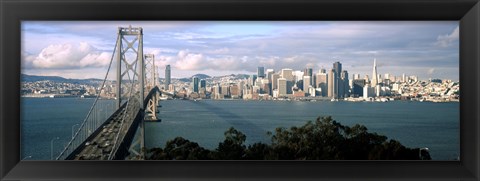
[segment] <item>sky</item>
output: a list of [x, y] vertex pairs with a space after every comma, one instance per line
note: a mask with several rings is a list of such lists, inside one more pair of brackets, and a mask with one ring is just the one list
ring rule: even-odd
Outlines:
[[[331, 69], [334, 62], [341, 61], [343, 70], [347, 70], [350, 76], [357, 74], [371, 77], [374, 58], [377, 62], [377, 70], [379, 74], [402, 75], [415, 75], [424, 80], [432, 78], [459, 80], [459, 21], [22, 21], [22, 73], [32, 75], [62, 76], [68, 78], [104, 78], [111, 60], [117, 37], [118, 27], [143, 27], [143, 53], [155, 54], [155, 63], [159, 68], [159, 77], [164, 78], [166, 65], [171, 65], [171, 74], [173, 78], [189, 77], [199, 73], [215, 76], [231, 74], [255, 74], [259, 66], [280, 71], [283, 67], [298, 70], [313, 68], [316, 73], [320, 68]], [[109, 73], [109, 79], [113, 79], [114, 70]]]

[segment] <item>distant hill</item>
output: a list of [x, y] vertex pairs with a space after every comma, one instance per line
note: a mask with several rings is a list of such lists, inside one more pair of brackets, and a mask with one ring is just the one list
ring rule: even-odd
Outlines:
[[196, 74], [194, 75], [190, 78], [197, 77], [200, 79], [203, 79], [212, 78], [208, 75], [204, 74]]
[[41, 76], [33, 75], [21, 74], [21, 81], [24, 82], [30, 82], [43, 81], [47, 80], [62, 83], [72, 83], [85, 84], [89, 84], [95, 82], [104, 81], [100, 79], [89, 78], [91, 79], [69, 79], [58, 76]]
[[246, 79], [250, 77], [249, 75], [245, 74], [239, 74], [235, 75], [235, 78], [238, 79]]

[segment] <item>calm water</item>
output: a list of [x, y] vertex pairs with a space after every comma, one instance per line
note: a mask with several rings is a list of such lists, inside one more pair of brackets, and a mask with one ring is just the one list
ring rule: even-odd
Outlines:
[[[433, 160], [451, 160], [457, 157], [459, 153], [459, 103], [439, 103], [398, 101], [385, 103], [363, 102], [314, 102], [250, 101], [216, 101], [212, 100], [192, 101], [170, 100], [161, 102], [162, 108], [160, 109], [162, 122], [146, 122], [146, 147], [163, 147], [167, 141], [179, 136], [197, 142], [202, 146], [210, 149], [214, 148], [224, 139], [223, 134], [229, 127], [234, 127], [247, 135], [247, 144], [270, 141], [266, 135], [266, 131], [272, 131], [277, 127], [301, 126], [309, 120], [314, 120], [319, 116], [331, 115], [336, 120], [345, 125], [364, 124], [370, 131], [385, 135], [389, 138], [398, 140], [407, 147], [429, 147]], [[91, 99], [61, 98], [57, 99], [41, 98], [22, 98], [22, 158], [38, 160], [50, 159], [51, 140], [57, 136], [61, 139], [54, 142], [54, 152], [56, 155], [71, 137], [72, 126], [81, 122], [94, 100]]]

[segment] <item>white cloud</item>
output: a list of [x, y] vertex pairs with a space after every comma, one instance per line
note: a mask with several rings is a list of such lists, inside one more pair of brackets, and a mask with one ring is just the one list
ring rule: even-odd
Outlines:
[[199, 54], [191, 53], [187, 50], [181, 50], [177, 55], [177, 60], [175, 63], [175, 67], [181, 70], [201, 70], [209, 66], [207, 62], [206, 63], [203, 54]]
[[76, 44], [69, 43], [61, 44], [56, 44], [50, 45], [45, 48], [37, 55], [28, 55], [24, 56], [22, 61], [24, 68], [56, 69], [60, 69], [64, 68], [69, 69], [89, 67], [103, 67], [107, 66], [110, 62], [111, 57], [113, 53], [106, 52], [102, 52], [96, 49], [96, 48], [85, 42], [83, 42]]
[[456, 42], [458, 42], [459, 38], [459, 26], [457, 26], [453, 31], [452, 33], [445, 35], [439, 35], [437, 38], [437, 42], [435, 44], [440, 47], [448, 47], [452, 45]]

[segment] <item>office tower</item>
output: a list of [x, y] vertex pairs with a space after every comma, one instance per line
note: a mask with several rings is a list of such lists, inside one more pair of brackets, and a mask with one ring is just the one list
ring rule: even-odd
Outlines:
[[239, 82], [238, 83], [239, 95], [240, 97], [243, 96], [244, 82], [245, 81], [241, 81]]
[[313, 85], [313, 81], [312, 83], [313, 79], [313, 69], [311, 68], [306, 68], [305, 70], [304, 68], [303, 76], [310, 76], [311, 78], [309, 83], [307, 84], [312, 85]]
[[276, 73], [275, 72], [272, 76], [272, 82], [271, 80], [272, 84], [272, 90], [278, 89], [278, 83], [277, 81], [280, 77], [280, 75]]
[[220, 84], [219, 86], [218, 84], [214, 86], [214, 99], [220, 99], [221, 92], [219, 91], [221, 91]]
[[323, 68], [319, 70], [319, 73], [325, 73], [326, 75], [326, 72], [327, 74], [326, 69]]
[[353, 79], [352, 93], [354, 96], [355, 97], [362, 97], [363, 95], [363, 90], [365, 86], [366, 82], [365, 79], [355, 79], [354, 81]]
[[250, 75], [249, 81], [249, 85], [252, 86], [257, 85], [255, 84], [257, 79], [257, 75]]
[[360, 74], [353, 74], [353, 80], [360, 79]]
[[286, 81], [287, 95], [289, 94], [293, 94], [293, 88], [295, 83], [292, 81]]
[[328, 81], [328, 77], [326, 73], [325, 72], [323, 73], [318, 73], [316, 76], [316, 87], [321, 89], [321, 95], [318, 96], [321, 96], [326, 97], [328, 92], [327, 90], [328, 86], [327, 86]]
[[258, 67], [257, 70], [257, 77], [261, 78], [265, 78], [264, 67]]
[[170, 65], [167, 65], [165, 69], [165, 88], [168, 88], [171, 83], [171, 69]]
[[205, 79], [201, 79], [200, 82], [200, 88], [206, 88], [206, 80]]
[[374, 59], [374, 62], [372, 75], [371, 86], [373, 87], [377, 87], [375, 86], [379, 83], [378, 79], [377, 70], [376, 63], [376, 59]]
[[278, 88], [278, 96], [286, 96], [287, 94], [287, 79], [283, 78], [278, 78], [277, 82]]
[[402, 77], [402, 82], [406, 82], [407, 80], [406, 81], [406, 76], [403, 72]]
[[230, 86], [228, 85], [224, 85], [222, 86], [221, 87], [221, 94], [225, 97], [230, 97]]
[[310, 85], [311, 84], [307, 83], [311, 81], [311, 77], [309, 76], [303, 76], [303, 87], [302, 89], [304, 92], [308, 92], [309, 90]]
[[308, 85], [313, 85], [313, 79], [314, 79], [313, 74], [313, 69], [312, 68], [308, 68], [308, 73], [307, 71], [308, 75], [308, 76], [312, 77], [311, 81], [310, 79], [310, 84]]
[[[341, 81], [342, 81], [341, 78], [342, 64], [340, 62], [336, 62], [334, 63], [333, 64], [334, 72], [335, 76], [333, 82], [334, 80], [334, 93], [335, 97], [333, 98], [339, 98], [341, 94], [342, 95], [343, 95], [343, 90], [342, 85], [343, 85]], [[341, 90], [342, 92], [340, 92]]]
[[274, 73], [274, 69], [267, 69], [266, 72], [266, 77], [269, 81], [271, 84], [272, 80], [272, 76], [275, 72]]
[[336, 95], [337, 89], [336, 91], [337, 86], [335, 85], [336, 81], [335, 83], [336, 76], [335, 73], [335, 69], [331, 69], [328, 75], [328, 84], [327, 82], [328, 88], [328, 92], [327, 96], [331, 98], [337, 98]]
[[372, 87], [368, 84], [366, 84], [363, 89], [363, 97], [364, 99], [368, 99], [369, 97], [373, 97], [375, 93], [374, 92], [375, 87]]
[[335, 72], [337, 78], [341, 77], [340, 76], [340, 74], [342, 70], [342, 64], [340, 62], [336, 62], [334, 63], [333, 64], [333, 68]]
[[348, 75], [348, 71], [344, 70], [341, 73], [341, 84], [339, 84], [341, 89], [339, 92], [340, 92], [339, 96], [342, 97], [348, 97], [349, 95], [350, 88], [348, 83], [349, 83]]
[[390, 74], [386, 73], [384, 76], [384, 79], [390, 79]]
[[374, 90], [375, 94], [376, 97], [383, 96], [381, 89], [381, 87], [382, 86], [378, 85], [376, 86], [375, 87], [375, 92]]
[[291, 69], [282, 69], [281, 72], [281, 78], [285, 78], [288, 81], [292, 81], [292, 82], [294, 81], [293, 70]]
[[192, 91], [198, 93], [199, 91], [199, 78], [195, 76], [192, 78]]
[[240, 90], [238, 85], [236, 84], [232, 85], [230, 87], [230, 93], [232, 98], [239, 98], [240, 96]]

